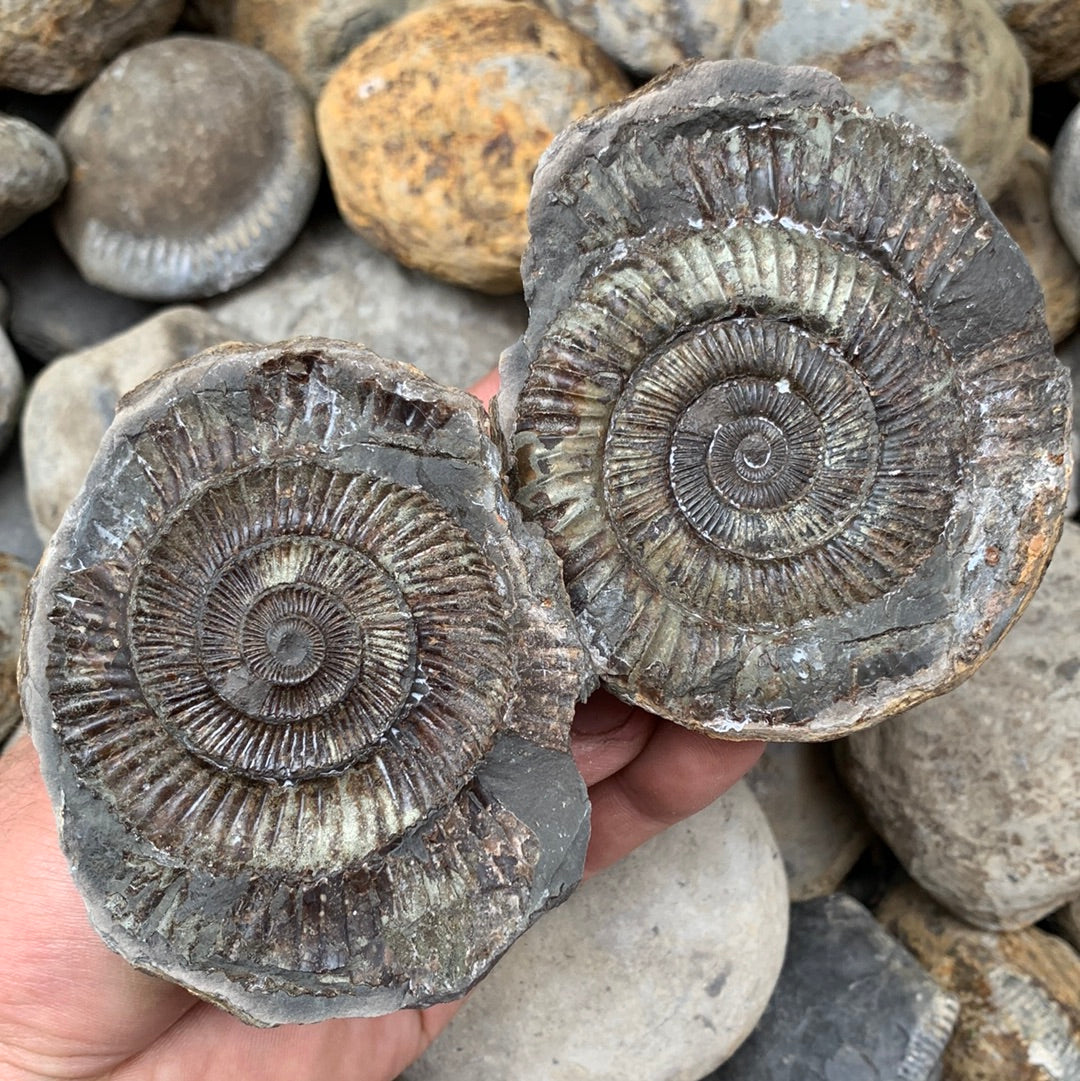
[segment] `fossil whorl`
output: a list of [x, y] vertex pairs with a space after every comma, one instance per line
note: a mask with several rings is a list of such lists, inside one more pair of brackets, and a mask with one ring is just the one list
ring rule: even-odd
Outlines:
[[530, 209], [531, 246], [522, 264], [531, 319], [524, 338], [503, 356], [500, 418], [515, 457], [517, 500], [546, 530], [563, 562], [568, 589], [603, 680], [615, 693], [695, 728], [743, 738], [818, 739], [839, 735], [948, 688], [974, 668], [1010, 624], [1041, 577], [1060, 527], [1067, 473], [1068, 380], [1051, 351], [1038, 287], [1019, 253], [956, 163], [916, 128], [896, 118], [876, 118], [826, 73], [745, 62], [699, 63], [682, 67], [562, 133], [538, 167]]
[[259, 1024], [371, 1014], [444, 1000], [466, 990], [540, 911], [564, 897], [580, 877], [588, 828], [586, 791], [567, 751], [583, 656], [553, 555], [535, 527], [524, 527], [501, 482], [501, 459], [475, 398], [437, 385], [415, 370], [339, 341], [298, 339], [272, 347], [222, 346], [155, 377], [124, 399], [80, 494], [56, 534], [32, 587], [23, 659], [24, 707], [58, 814], [62, 842], [96, 928], [124, 956]]

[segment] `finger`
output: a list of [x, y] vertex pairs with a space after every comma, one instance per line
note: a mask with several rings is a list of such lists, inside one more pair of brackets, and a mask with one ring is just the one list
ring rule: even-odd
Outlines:
[[620, 701], [607, 692], [599, 690], [577, 708], [571, 732], [571, 747], [575, 762], [587, 785], [591, 786], [620, 770], [639, 755], [648, 742], [658, 722], [658, 718], [639, 708]]
[[586, 864], [587, 875], [607, 867], [662, 830], [704, 808], [734, 784], [755, 762], [763, 750], [763, 743], [725, 741], [687, 730], [667, 721], [658, 721], [641, 753], [620, 770], [591, 786], [592, 830]]
[[498, 368], [495, 367], [483, 377], [469, 388], [470, 393], [481, 401], [486, 408], [492, 398], [496, 395], [499, 385], [499, 377]]
[[92, 928], [58, 844], [55, 821], [30, 739], [22, 737], [0, 757], [0, 945], [0, 1044], [29, 1069], [35, 1062], [43, 1075], [52, 1074], [48, 1062], [64, 1062], [64, 1076], [89, 1076], [102, 1073], [148, 1044], [198, 1002], [177, 986], [139, 972], [107, 948]]

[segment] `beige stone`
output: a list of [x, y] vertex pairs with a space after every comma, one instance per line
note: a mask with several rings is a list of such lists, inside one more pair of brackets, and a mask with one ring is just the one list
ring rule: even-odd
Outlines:
[[848, 738], [837, 751], [843, 776], [866, 809], [869, 819], [910, 873], [936, 899], [974, 925], [995, 929], [1019, 928], [1036, 921], [1080, 892], [1080, 640], [1073, 631], [1080, 619], [1080, 526], [1068, 522], [1043, 582], [1024, 615], [981, 669], [954, 691]]
[[347, 221], [366, 238], [407, 265], [486, 292], [505, 293], [521, 289], [519, 265], [528, 235], [526, 211], [535, 164], [555, 134], [573, 119], [626, 94], [630, 83], [596, 46], [539, 7], [509, 0], [451, 0], [398, 19], [354, 49], [325, 86], [316, 108], [319, 136], [337, 203]]
[[992, 4], [1016, 36], [1028, 62], [1035, 82], [1040, 83], [1064, 80], [1080, 69], [1080, 5], [1074, 0], [991, 0]]
[[872, 834], [858, 805], [841, 784], [835, 770], [830, 747], [817, 744], [770, 743], [746, 779], [769, 821], [781, 853], [788, 878], [790, 899], [794, 902], [825, 896], [836, 890], [867, 844]]
[[659, 835], [628, 858], [583, 885], [564, 905], [544, 916], [508, 953], [472, 994], [449, 1028], [403, 1077], [411, 1081], [697, 1081], [729, 1056], [757, 1024], [779, 975], [786, 940], [788, 905], [782, 864], [766, 820], [746, 786], [741, 783], [707, 809]]
[[842, 79], [851, 93], [881, 113], [898, 113], [925, 129], [966, 167], [986, 198], [995, 198], [1008, 180], [1027, 135], [1030, 107], [1029, 70], [1014, 36], [985, 0], [853, 0], [749, 0], [748, 19], [734, 49], [735, 55], [786, 65], [812, 65], [832, 71]]
[[1080, 267], [1058, 232], [1050, 209], [1050, 172], [1051, 156], [1049, 150], [1035, 139], [1029, 137], [1018, 160], [1014, 174], [992, 205], [993, 211], [1020, 247], [1031, 266], [1042, 289], [1045, 300], [1048, 326], [1055, 342], [1060, 342], [1070, 334], [1080, 320]]
[[690, 58], [724, 59], [730, 56], [736, 34], [741, 24], [744, 5], [742, 0], [698, 0], [693, 4], [673, 3], [669, 0], [542, 0], [547, 8], [597, 44], [625, 67], [641, 75], [655, 75], [671, 65]]
[[157, 372], [208, 347], [237, 338], [236, 332], [196, 307], [168, 308], [118, 335], [82, 351], [57, 359], [42, 372], [29, 391], [22, 421], [21, 439], [28, 500], [36, 529], [43, 540], [49, 538], [81, 486], [87, 470], [121, 396]]
[[946, 1052], [943, 1081], [1075, 1081], [1080, 1075], [1080, 956], [1063, 940], [1034, 928], [1001, 934], [976, 931], [948, 915], [912, 883], [892, 891], [877, 908], [877, 917], [929, 970], [941, 986], [960, 1000], [960, 1016]]

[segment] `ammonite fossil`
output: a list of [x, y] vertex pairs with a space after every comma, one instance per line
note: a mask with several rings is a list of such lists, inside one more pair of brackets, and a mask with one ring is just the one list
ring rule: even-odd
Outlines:
[[985, 657], [1036, 587], [1059, 532], [1067, 474], [1069, 379], [1052, 354], [1038, 288], [1022, 257], [960, 168], [921, 132], [901, 120], [876, 118], [826, 73], [739, 61], [689, 64], [563, 132], [539, 166], [530, 209], [531, 244], [523, 265], [531, 319], [525, 336], [503, 356], [500, 414], [516, 464], [519, 502], [548, 533], [564, 563], [568, 590], [602, 677], [615, 693], [690, 726], [735, 738], [824, 739], [858, 728], [955, 684]]
[[589, 827], [586, 793], [567, 748], [583, 657], [554, 557], [537, 529], [523, 525], [501, 482], [501, 459], [476, 399], [344, 342], [298, 339], [271, 347], [221, 346], [151, 379], [123, 400], [81, 493], [57, 531], [31, 589], [23, 662], [23, 702], [58, 816], [63, 845], [93, 922], [106, 941], [136, 965], [168, 977], [257, 1024], [370, 1014], [444, 1000], [466, 990], [540, 911], [562, 899], [580, 877]]

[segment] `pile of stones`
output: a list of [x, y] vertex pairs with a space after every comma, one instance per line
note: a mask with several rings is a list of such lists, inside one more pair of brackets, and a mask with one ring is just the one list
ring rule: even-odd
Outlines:
[[[0, 20], [0, 442], [20, 428], [21, 448], [8, 447], [0, 482], [0, 741], [18, 721], [14, 674], [19, 608], [29, 571], [75, 493], [119, 397], [153, 373], [213, 344], [314, 334], [358, 341], [460, 387], [481, 377], [526, 327], [519, 272], [532, 170], [560, 128], [689, 55], [825, 66], [873, 109], [899, 112], [923, 127], [963, 163], [1036, 270], [1062, 360], [1080, 365], [1080, 111], [1080, 5], [1063, 0], [849, 0], [718, 0], [683, 6], [652, 0], [243, 0], [111, 0], [108, 20], [102, 2], [19, 0]], [[587, 884], [510, 951], [409, 1078], [640, 1078], [645, 1081], [879, 1077], [1076, 1081], [1080, 1068], [1080, 660], [1067, 629], [1080, 615], [1080, 525], [1069, 522], [1043, 585], [1016, 628], [978, 674], [954, 692], [832, 745], [771, 745], [752, 774], [718, 802]]]

